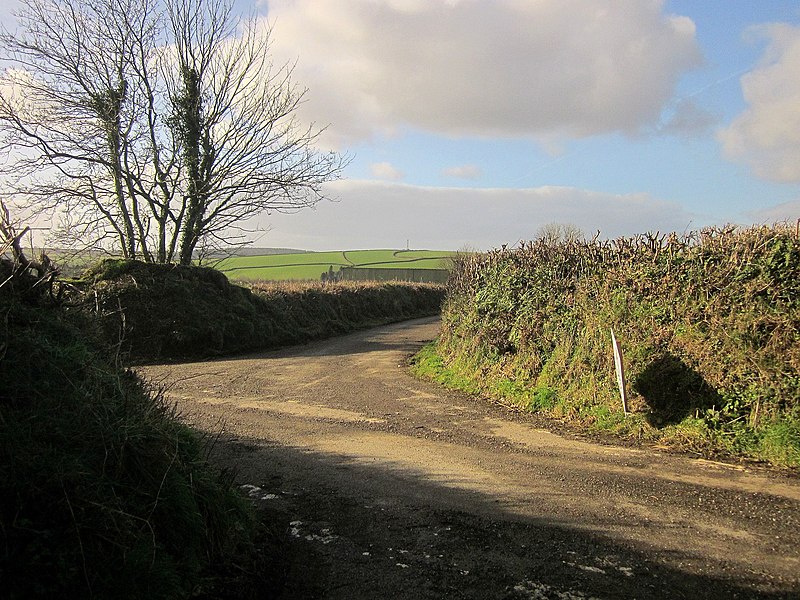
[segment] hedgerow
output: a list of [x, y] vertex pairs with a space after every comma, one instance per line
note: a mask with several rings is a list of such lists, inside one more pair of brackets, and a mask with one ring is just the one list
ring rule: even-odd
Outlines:
[[444, 286], [430, 284], [350, 282], [322, 283], [293, 283], [255, 282], [245, 287], [233, 284], [219, 271], [202, 267], [152, 264], [122, 260], [106, 260], [87, 273], [77, 285], [80, 291], [74, 295], [74, 300], [99, 319], [106, 338], [128, 360], [136, 362], [205, 358], [280, 347], [342, 334], [366, 327], [437, 314], [444, 296]]
[[34, 278], [15, 272], [2, 260], [0, 294], [0, 468], [0, 578], [3, 598], [186, 598], [213, 586], [208, 574], [248, 547], [255, 531], [253, 514], [246, 499], [236, 492], [231, 476], [212, 469], [205, 460], [205, 447], [198, 435], [179, 422], [170, 403], [131, 372], [120, 367], [104, 344], [95, 324], [82, 313], [64, 308]]
[[[792, 226], [741, 228], [732, 227], [708, 229], [685, 236], [652, 234], [607, 241], [534, 241], [517, 247], [458, 259], [443, 308], [442, 336], [435, 351], [442, 364], [433, 370], [469, 382], [485, 393], [593, 427], [657, 441], [705, 454], [726, 454], [766, 460], [785, 465], [800, 464], [800, 238]], [[610, 337], [612, 327], [622, 346], [632, 415], [623, 415], [615, 376]]]

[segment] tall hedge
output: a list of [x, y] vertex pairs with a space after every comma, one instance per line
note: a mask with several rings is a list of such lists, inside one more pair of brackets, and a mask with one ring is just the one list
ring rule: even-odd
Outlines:
[[177, 420], [172, 406], [162, 396], [112, 360], [92, 321], [54, 301], [40, 281], [13, 272], [7, 262], [0, 263], [0, 382], [0, 598], [190, 598], [201, 588], [215, 589], [214, 570], [249, 547], [254, 530], [253, 515], [245, 498], [235, 489], [231, 475], [217, 472], [205, 460], [206, 447], [197, 434]]
[[98, 318], [107, 341], [117, 347], [122, 355], [134, 362], [205, 358], [279, 347], [342, 334], [362, 328], [438, 313], [444, 296], [443, 286], [431, 284], [350, 282], [297, 284], [254, 284], [244, 287], [230, 283], [222, 272], [203, 267], [152, 264], [126, 260], [106, 260], [84, 275], [74, 301]]
[[[800, 464], [800, 240], [795, 227], [771, 227], [707, 229], [684, 237], [651, 234], [609, 241], [531, 242], [516, 248], [462, 257], [450, 282], [443, 313], [443, 332], [438, 349], [445, 362], [495, 395], [508, 395], [532, 408], [637, 435], [676, 440], [704, 452], [720, 451], [768, 459], [785, 464]], [[615, 376], [610, 337], [612, 327], [622, 346], [633, 415], [624, 419]]]

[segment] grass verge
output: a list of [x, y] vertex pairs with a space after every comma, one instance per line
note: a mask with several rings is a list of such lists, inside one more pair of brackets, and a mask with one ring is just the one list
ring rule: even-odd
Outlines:
[[730, 427], [715, 427], [705, 415], [686, 418], [679, 423], [658, 428], [652, 426], [644, 414], [634, 413], [626, 416], [620, 411], [601, 404], [576, 404], [550, 387], [528, 387], [510, 378], [498, 377], [474, 362], [470, 363], [458, 358], [447, 360], [440, 353], [437, 342], [432, 342], [419, 351], [411, 360], [411, 370], [416, 377], [436, 382], [446, 388], [485, 398], [509, 408], [529, 411], [557, 421], [574, 431], [600, 435], [608, 439], [615, 438], [625, 443], [648, 444], [663, 449], [712, 458], [732, 459], [743, 458], [767, 463], [795, 471], [800, 464], [800, 424], [788, 419], [763, 425], [758, 430], [742, 425], [741, 430], [732, 432]]

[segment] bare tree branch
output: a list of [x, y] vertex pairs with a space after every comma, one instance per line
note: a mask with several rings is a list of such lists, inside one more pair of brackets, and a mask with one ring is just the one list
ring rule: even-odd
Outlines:
[[11, 157], [4, 168], [14, 186], [8, 190], [35, 212], [61, 215], [60, 236], [86, 244], [88, 235], [100, 245], [114, 239], [113, 249], [128, 257], [160, 262], [190, 262], [198, 248], [241, 242], [239, 223], [265, 211], [296, 211], [322, 200], [322, 183], [338, 177], [346, 161], [337, 153], [321, 153], [316, 147], [322, 129], [299, 125], [295, 114], [307, 91], [292, 82], [292, 65], [273, 66], [269, 51], [269, 28], [256, 20], [235, 17], [230, 0], [21, 0], [20, 33], [0, 32], [0, 46], [14, 63], [0, 90], [0, 151]]

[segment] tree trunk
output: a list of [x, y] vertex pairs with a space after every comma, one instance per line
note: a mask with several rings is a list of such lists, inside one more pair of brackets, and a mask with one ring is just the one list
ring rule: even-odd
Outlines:
[[202, 112], [203, 108], [200, 87], [200, 76], [196, 69], [184, 65], [182, 71], [183, 91], [178, 99], [177, 114], [179, 120], [178, 127], [182, 136], [184, 164], [187, 170], [187, 207], [182, 226], [182, 234], [179, 253], [179, 263], [187, 265], [191, 263], [193, 253], [202, 233], [202, 224], [207, 202], [206, 183], [204, 175], [204, 154]]
[[100, 93], [94, 94], [92, 98], [92, 105], [105, 130], [111, 172], [116, 200], [122, 222], [120, 243], [124, 258], [132, 259], [136, 257], [136, 237], [133, 222], [127, 205], [125, 187], [123, 183], [123, 175], [121, 151], [121, 139], [120, 112], [126, 93], [127, 83], [122, 79], [117, 89], [110, 88]]

